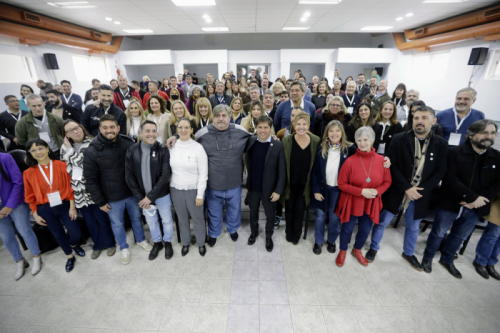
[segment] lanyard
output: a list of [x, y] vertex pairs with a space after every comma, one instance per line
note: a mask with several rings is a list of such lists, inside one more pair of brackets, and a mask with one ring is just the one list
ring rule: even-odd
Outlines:
[[11, 116], [17, 121], [15, 122], [19, 121], [22, 115], [22, 110], [19, 110], [18, 115], [18, 116], [17, 120], [15, 116], [12, 112], [8, 111]]
[[220, 104], [221, 103], [225, 103], [224, 93], [222, 96], [218, 95], [217, 96]]
[[129, 90], [127, 87], [127, 90], [125, 94], [124, 94], [122, 90], [120, 88], [120, 93], [122, 94], [123, 98], [125, 98], [126, 99], [129, 94]]
[[206, 124], [204, 124], [204, 121], [202, 117], [200, 120], [201, 128], [202, 128], [209, 125], [210, 121], [211, 120], [207, 118]]
[[455, 109], [454, 107], [453, 112], [454, 110], [454, 116], [456, 127], [456, 133], [458, 133], [458, 131], [465, 119], [467, 118], [471, 111], [469, 111], [469, 112], [465, 117], [461, 119], [460, 123], [459, 124], [457, 118], [458, 114]]
[[52, 190], [53, 178], [53, 167], [52, 160], [50, 160], [50, 182], [42, 168], [39, 163], [38, 166], [39, 168], [41, 173], [46, 181], [49, 185]]
[[[159, 129], [160, 126], [157, 122], [156, 117], [156, 115], [155, 117], [153, 113], [153, 120]], [[161, 125], [161, 120], [164, 115], [163, 113], [159, 118], [159, 120], [158, 120]]]
[[66, 100], [66, 104], [69, 104], [69, 100], [70, 101], [73, 94], [72, 92], [67, 99], [66, 96], [64, 94], [62, 95], [65, 100]]
[[[400, 106], [402, 99], [401, 97], [397, 105], [397, 107], [401, 107]], [[397, 99], [397, 98], [395, 98], [394, 101], [395, 104]]]
[[44, 122], [45, 124], [46, 116], [46, 112], [44, 108], [44, 111], [42, 121], [42, 126], [35, 125], [37, 124], [35, 122], [34, 126], [40, 129], [41, 130], [43, 126]]
[[351, 99], [349, 99], [348, 94], [343, 95], [345, 96], [349, 103], [350, 108], [351, 107], [353, 103], [354, 97], [355, 95], [353, 94]]

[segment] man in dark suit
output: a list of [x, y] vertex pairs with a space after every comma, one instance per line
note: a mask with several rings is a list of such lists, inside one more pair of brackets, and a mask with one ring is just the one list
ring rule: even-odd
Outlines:
[[232, 101], [232, 97], [224, 93], [224, 83], [222, 82], [218, 82], [216, 86], [216, 93], [212, 95], [209, 99], [213, 110], [217, 105], [221, 104], [225, 104], [229, 106], [230, 106]]
[[355, 94], [359, 96], [360, 98], [361, 99], [366, 96], [370, 94], [370, 88], [369, 86], [365, 84], [365, 75], [363, 74], [358, 74], [356, 89]]
[[[3, 99], [8, 107], [6, 111], [0, 113], [0, 135], [9, 139], [11, 142], [8, 150], [23, 149], [24, 151], [24, 146], [20, 145], [15, 135], [15, 127], [18, 121], [29, 113], [28, 111], [21, 110], [19, 101], [17, 97], [13, 95], [8, 95]], [[3, 144], [0, 142], [0, 148], [3, 148]]]
[[279, 199], [285, 185], [286, 173], [286, 168], [284, 150], [283, 144], [279, 141], [273, 139], [271, 135], [271, 130], [273, 122], [271, 118], [265, 115], [261, 115], [256, 122], [256, 135], [250, 137], [247, 144], [247, 152], [245, 156], [246, 165], [248, 173], [247, 185], [250, 214], [251, 234], [248, 240], [248, 245], [253, 245], [258, 235], [259, 223], [258, 225], [260, 201], [262, 201], [266, 216], [266, 224], [265, 228], [266, 238], [266, 250], [270, 253], [273, 249], [273, 243], [272, 239], [275, 215], [276, 203]]

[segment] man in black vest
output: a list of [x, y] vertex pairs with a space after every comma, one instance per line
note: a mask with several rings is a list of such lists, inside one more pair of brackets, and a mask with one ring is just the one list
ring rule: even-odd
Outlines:
[[448, 143], [440, 137], [432, 134], [431, 127], [436, 122], [435, 111], [429, 107], [419, 107], [415, 112], [413, 122], [413, 130], [397, 134], [393, 138], [387, 155], [391, 162], [391, 174], [393, 181], [387, 192], [382, 196], [383, 204], [383, 209], [380, 215], [380, 223], [373, 228], [370, 249], [366, 255], [367, 262], [374, 262], [385, 228], [401, 208], [405, 213], [406, 228], [405, 232], [402, 257], [415, 269], [419, 271], [423, 270], [422, 266], [414, 255], [415, 246], [419, 232], [419, 226], [421, 221], [427, 214], [432, 197], [432, 192], [436, 189], [446, 173], [446, 158], [448, 151]]
[[[500, 152], [492, 148], [498, 128], [494, 121], [483, 119], [475, 122], [468, 128], [466, 140], [463, 144], [450, 148], [448, 156], [448, 169], [442, 184], [437, 208], [432, 230], [428, 238], [423, 258], [422, 264], [425, 272], [430, 273], [432, 269], [432, 261], [435, 254], [442, 242], [440, 264], [448, 270], [450, 274], [456, 278], [461, 279], [461, 274], [454, 265], [454, 257], [463, 242], [472, 232], [478, 219], [488, 215], [490, 211], [490, 200], [500, 192]], [[482, 277], [489, 276], [485, 267], [475, 263], [476, 270]], [[443, 242], [443, 238], [451, 227], [450, 233]]]
[[[22, 117], [26, 116], [30, 112], [21, 110], [19, 101], [17, 97], [13, 95], [7, 95], [4, 100], [8, 108], [5, 112], [0, 113], [0, 135], [9, 139], [11, 143], [8, 150], [23, 149], [24, 151], [24, 146], [20, 145], [15, 135], [15, 127], [17, 123]], [[3, 150], [3, 143], [1, 147]]]
[[273, 122], [271, 118], [265, 115], [261, 115], [256, 122], [256, 130], [257, 136], [253, 136], [249, 138], [245, 159], [248, 172], [247, 184], [250, 213], [251, 234], [248, 240], [248, 244], [253, 245], [258, 235], [259, 223], [258, 225], [260, 201], [262, 201], [266, 216], [266, 224], [265, 228], [266, 238], [266, 250], [270, 253], [273, 249], [273, 243], [272, 239], [275, 215], [276, 203], [279, 199], [284, 187], [286, 178], [286, 168], [284, 150], [283, 144], [279, 141], [272, 139], [271, 132]]

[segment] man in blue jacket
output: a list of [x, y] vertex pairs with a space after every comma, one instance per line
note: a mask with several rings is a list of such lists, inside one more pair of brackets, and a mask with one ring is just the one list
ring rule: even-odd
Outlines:
[[290, 102], [285, 102], [280, 104], [277, 109], [274, 119], [274, 127], [276, 132], [283, 128], [287, 127], [290, 123], [290, 118], [291, 112], [294, 107], [299, 107], [309, 114], [311, 118], [311, 129], [313, 128], [316, 114], [316, 110], [314, 104], [303, 99], [305, 91], [305, 86], [300, 82], [294, 81], [290, 86], [290, 95], [291, 99]]
[[474, 103], [476, 101], [477, 93], [474, 89], [470, 87], [460, 89], [457, 93], [455, 103], [455, 107], [442, 111], [437, 114], [437, 121], [443, 128], [444, 139], [447, 140], [450, 146], [457, 146], [462, 144], [465, 142], [467, 135], [467, 130], [472, 124], [478, 120], [485, 119], [484, 113], [471, 107]]

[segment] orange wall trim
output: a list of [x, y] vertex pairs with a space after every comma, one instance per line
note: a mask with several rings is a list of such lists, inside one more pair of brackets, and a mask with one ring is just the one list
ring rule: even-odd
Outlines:
[[115, 54], [117, 53], [121, 45], [124, 36], [115, 36], [110, 45], [106, 44], [66, 35], [25, 26], [4, 21], [0, 21], [0, 34], [11, 36], [27, 41], [37, 40], [44, 43], [56, 44], [86, 49], [95, 53], [100, 52]]

